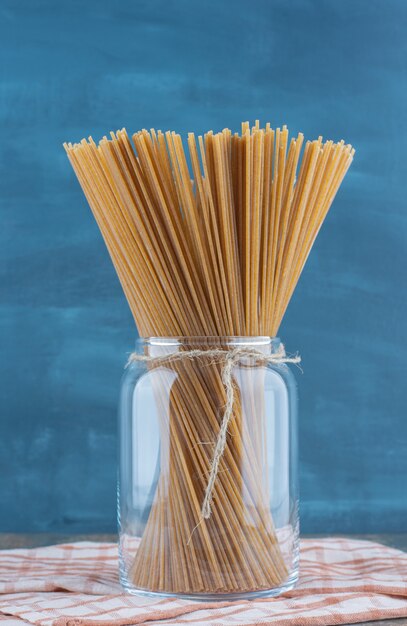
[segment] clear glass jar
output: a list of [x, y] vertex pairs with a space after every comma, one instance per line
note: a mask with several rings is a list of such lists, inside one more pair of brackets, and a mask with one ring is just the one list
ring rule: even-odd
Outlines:
[[[159, 337], [137, 341], [137, 353], [152, 360], [131, 362], [123, 377], [120, 404], [120, 458], [118, 504], [121, 584], [127, 592], [199, 599], [248, 599], [253, 597], [277, 595], [292, 588], [298, 579], [299, 536], [297, 462], [296, 387], [293, 375], [286, 363], [269, 361], [268, 357], [277, 353], [281, 346], [279, 339], [266, 337]], [[210, 517], [204, 520], [201, 510], [212, 468], [214, 453], [227, 400], [224, 375], [225, 359], [196, 353], [179, 357], [181, 352], [219, 350], [229, 352], [237, 349], [254, 351], [265, 357], [239, 356], [232, 369], [233, 393], [233, 412], [227, 428], [226, 445], [220, 459], [212, 494]]]

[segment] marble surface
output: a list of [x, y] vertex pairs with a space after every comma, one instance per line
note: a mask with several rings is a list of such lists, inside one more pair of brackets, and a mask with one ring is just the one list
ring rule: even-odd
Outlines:
[[98, 229], [62, 148], [62, 141], [77, 141], [91, 134], [96, 139], [124, 125], [130, 133], [142, 128], [173, 129], [181, 133], [238, 128], [242, 120], [270, 121], [273, 127], [287, 124], [291, 133], [303, 132], [306, 138], [346, 139], [356, 147], [355, 159], [313, 249], [280, 331], [288, 351], [302, 353], [304, 375], [299, 374], [301, 523], [305, 532], [399, 532], [405, 530], [407, 457], [406, 446], [407, 297], [405, 263], [406, 221], [407, 0], [229, 0], [128, 1], [84, 0], [0, 0], [0, 122], [3, 137], [0, 146], [0, 290], [0, 390], [2, 418], [0, 422], [0, 531], [33, 532], [110, 532], [115, 529], [116, 413], [120, 379], [127, 354], [133, 347], [137, 332]]

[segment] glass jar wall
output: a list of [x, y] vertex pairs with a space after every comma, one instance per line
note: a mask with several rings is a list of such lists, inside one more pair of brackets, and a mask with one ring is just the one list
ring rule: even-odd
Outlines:
[[[161, 338], [138, 340], [137, 353], [147, 360], [130, 362], [123, 377], [119, 412], [120, 454], [118, 505], [120, 545], [120, 572], [122, 585], [129, 592], [208, 599], [248, 598], [264, 595], [276, 595], [293, 587], [298, 577], [299, 526], [298, 515], [296, 406], [296, 386], [288, 365], [272, 357], [282, 348], [279, 340], [266, 337], [207, 337]], [[228, 382], [225, 377], [226, 357], [232, 350], [235, 354], [230, 380], [233, 385], [233, 412], [228, 423], [225, 446], [216, 468], [213, 467], [215, 450], [228, 399]], [[217, 469], [211, 494], [209, 517], [203, 517], [202, 507], [214, 469]]]

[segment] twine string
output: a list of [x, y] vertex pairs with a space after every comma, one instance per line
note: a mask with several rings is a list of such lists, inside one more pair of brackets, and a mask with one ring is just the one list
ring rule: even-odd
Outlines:
[[179, 361], [199, 359], [203, 357], [211, 359], [212, 364], [224, 362], [221, 374], [222, 381], [226, 395], [226, 401], [218, 435], [210, 467], [209, 476], [201, 509], [203, 519], [209, 519], [211, 515], [211, 508], [214, 488], [218, 473], [220, 463], [226, 447], [228, 427], [233, 415], [235, 396], [235, 385], [233, 379], [233, 368], [246, 357], [253, 360], [255, 364], [263, 363], [286, 364], [300, 364], [301, 358], [297, 355], [287, 357], [283, 344], [280, 344], [276, 351], [268, 355], [248, 347], [237, 347], [231, 350], [217, 349], [195, 349], [178, 352], [171, 354], [156, 356], [143, 355], [133, 352], [129, 357], [126, 367], [134, 362], [141, 362], [153, 364], [168, 363]]

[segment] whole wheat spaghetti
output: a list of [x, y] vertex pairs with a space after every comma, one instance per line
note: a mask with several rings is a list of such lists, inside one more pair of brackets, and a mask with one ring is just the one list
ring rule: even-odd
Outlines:
[[[350, 145], [319, 139], [303, 144], [303, 134], [289, 140], [287, 128], [273, 130], [268, 123], [264, 129], [256, 122], [254, 128], [243, 122], [240, 135], [227, 129], [196, 138], [192, 132], [187, 137], [187, 152], [178, 133], [141, 130], [130, 139], [124, 129], [96, 143], [91, 139], [64, 145], [106, 243], [141, 336], [202, 337], [201, 352], [209, 348], [204, 337], [275, 336], [314, 241], [355, 153]], [[167, 392], [171, 394], [170, 419], [164, 420], [163, 391], [157, 390], [156, 401], [163, 417], [160, 426], [169, 436], [170, 445], [161, 451], [161, 460], [169, 472], [160, 476], [146, 527], [131, 568], [133, 584], [141, 589], [179, 593], [221, 593], [267, 589], [279, 585], [288, 574], [270, 515], [262, 473], [264, 451], [262, 405], [253, 388], [249, 404], [235, 392], [225, 441], [210, 495], [208, 515], [201, 515], [216, 444], [221, 428], [221, 407], [228, 403], [228, 391], [224, 385], [224, 365], [218, 360], [214, 362], [208, 350], [206, 369], [191, 358], [169, 360], [167, 366], [183, 376]], [[250, 471], [241, 472], [243, 458], [251, 458]], [[242, 412], [251, 415], [250, 428], [242, 419]]]

